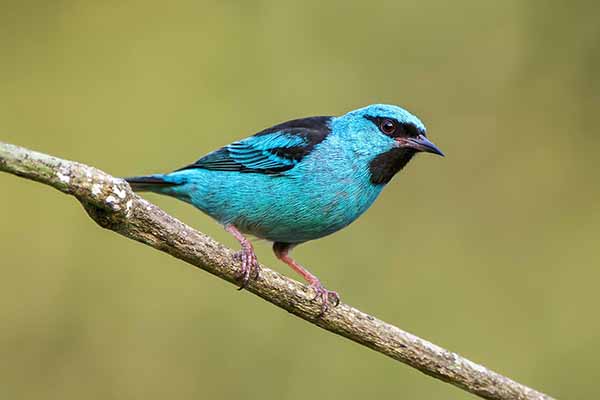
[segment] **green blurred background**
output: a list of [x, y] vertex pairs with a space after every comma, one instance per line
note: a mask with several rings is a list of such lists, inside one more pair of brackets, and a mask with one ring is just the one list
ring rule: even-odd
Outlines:
[[[403, 105], [426, 121], [430, 137], [448, 154], [445, 159], [421, 155], [396, 178], [368, 213], [346, 230], [296, 249], [295, 256], [349, 303], [522, 382], [561, 398], [598, 398], [599, 313], [600, 139], [596, 121], [600, 104], [600, 3], [591, 1], [408, 1], [404, 2], [286, 1], [156, 2], [2, 1], [0, 7], [0, 140], [91, 164], [117, 176], [172, 170], [220, 146], [287, 119], [311, 115], [338, 114], [376, 101]], [[98, 228], [75, 201], [52, 189], [4, 174], [0, 176], [0, 397], [7, 399], [220, 399], [253, 398], [274, 399], [395, 397], [425, 399], [468, 399], [472, 396], [355, 344], [325, 332], [176, 259]], [[219, 226], [189, 206], [172, 199], [146, 195], [169, 212], [232, 247], [237, 245]], [[258, 243], [260, 260], [292, 276], [271, 254], [269, 244]]]

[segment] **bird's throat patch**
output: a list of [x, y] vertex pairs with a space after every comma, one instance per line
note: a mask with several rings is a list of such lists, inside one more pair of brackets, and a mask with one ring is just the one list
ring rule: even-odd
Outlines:
[[370, 181], [374, 184], [387, 184], [394, 176], [397, 173], [409, 162], [416, 153], [415, 149], [405, 148], [394, 148], [377, 156], [369, 163]]

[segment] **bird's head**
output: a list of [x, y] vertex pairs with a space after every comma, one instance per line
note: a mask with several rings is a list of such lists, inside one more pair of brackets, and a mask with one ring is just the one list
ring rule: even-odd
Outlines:
[[350, 112], [331, 121], [332, 129], [339, 134], [344, 142], [349, 142], [357, 155], [367, 160], [372, 184], [387, 184], [395, 174], [403, 168], [417, 152], [428, 152], [443, 156], [442, 151], [427, 138], [425, 125], [415, 116], [402, 108], [393, 105], [373, 104]]

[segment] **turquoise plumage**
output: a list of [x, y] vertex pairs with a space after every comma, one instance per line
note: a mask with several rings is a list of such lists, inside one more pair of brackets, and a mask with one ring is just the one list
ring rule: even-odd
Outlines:
[[241, 243], [242, 278], [243, 286], [259, 270], [252, 246], [242, 234], [250, 234], [273, 242], [276, 255], [305, 277], [323, 301], [323, 312], [327, 309], [329, 296], [339, 301], [337, 294], [325, 289], [315, 277], [289, 257], [288, 252], [296, 245], [328, 235], [345, 227], [367, 210], [393, 176], [409, 162], [416, 152], [425, 151], [442, 155], [441, 151], [426, 138], [425, 126], [419, 119], [402, 108], [389, 105], [372, 105], [348, 113], [339, 117], [312, 117], [290, 121], [265, 130], [208, 154], [192, 164], [171, 173], [127, 178], [134, 190], [147, 190], [175, 197], [193, 205], [224, 225]]

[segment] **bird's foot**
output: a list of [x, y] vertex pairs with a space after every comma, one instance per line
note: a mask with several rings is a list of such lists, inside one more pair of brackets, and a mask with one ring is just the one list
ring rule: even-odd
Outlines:
[[340, 302], [340, 297], [338, 293], [324, 288], [317, 277], [304, 268], [289, 256], [289, 251], [296, 245], [294, 244], [279, 242], [274, 242], [273, 249], [276, 256], [278, 258], [290, 266], [293, 270], [297, 272], [308, 282], [315, 293], [315, 296], [310, 300], [313, 301], [319, 298], [321, 301], [321, 311], [317, 318], [321, 318], [330, 307], [330, 299], [335, 308]]
[[311, 288], [315, 291], [315, 295], [312, 299], [312, 301], [319, 299], [321, 300], [321, 311], [318, 317], [322, 316], [329, 310], [330, 306], [330, 300], [334, 307], [338, 306], [340, 302], [340, 297], [338, 293], [327, 289], [318, 281], [312, 284], [311, 283]]
[[257, 279], [260, 273], [260, 269], [256, 254], [255, 254], [253, 249], [251, 247], [247, 247], [233, 254], [234, 259], [241, 263], [241, 267], [238, 275], [238, 279], [242, 282], [238, 290], [245, 288], [250, 280], [251, 279]]
[[256, 255], [251, 242], [247, 239], [244, 236], [234, 225], [230, 224], [225, 226], [225, 229], [233, 235], [239, 242], [242, 250], [234, 254], [234, 258], [241, 263], [241, 268], [238, 276], [241, 281], [241, 285], [238, 290], [240, 290], [246, 287], [251, 278], [256, 279], [258, 278], [260, 269]]

